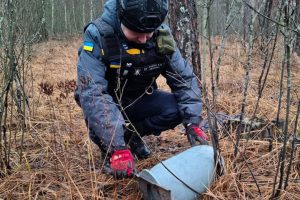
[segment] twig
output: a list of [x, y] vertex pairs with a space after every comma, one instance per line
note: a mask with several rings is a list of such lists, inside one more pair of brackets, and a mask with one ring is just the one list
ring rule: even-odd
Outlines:
[[[213, 101], [212, 112], [216, 113], [216, 91], [214, 78], [213, 73], [213, 52], [211, 38], [211, 32], [210, 23], [207, 23], [207, 25], [208, 47], [210, 60], [210, 69], [211, 87], [213, 95]], [[210, 116], [210, 108], [207, 107], [208, 115], [208, 119], [211, 135], [212, 133], [212, 143], [214, 151], [214, 161], [216, 165], [218, 157], [219, 151], [219, 145], [217, 131], [217, 119], [213, 117]], [[207, 22], [211, 21], [210, 20], [210, 7], [213, 3], [211, 2], [203, 9], [206, 9], [207, 17]], [[207, 93], [207, 87], [203, 88], [205, 100], [207, 105], [209, 105], [209, 101]], [[206, 66], [201, 66], [204, 67]]]
[[291, 154], [289, 163], [287, 171], [287, 172], [284, 188], [285, 190], [288, 185], [289, 177], [289, 176], [291, 172], [291, 170], [292, 162], [294, 158], [294, 151], [295, 153], [297, 148], [296, 143], [296, 139], [298, 123], [298, 119], [300, 114], [300, 99], [298, 102], [298, 106], [296, 118], [295, 123], [294, 131], [292, 137], [293, 138], [292, 141]]
[[222, 35], [221, 44], [219, 49], [217, 62], [216, 67], [216, 78], [215, 76], [216, 82], [216, 92], [219, 84], [219, 73], [220, 69], [221, 59], [224, 53], [225, 43], [225, 39], [227, 35], [229, 28], [233, 22], [234, 21], [233, 17], [235, 13], [236, 15], [236, 6], [235, 8], [236, 3], [235, 0], [232, 0], [230, 7], [230, 11], [226, 18], [226, 21], [225, 28]]
[[[252, 14], [251, 15], [251, 22], [249, 25], [250, 30], [249, 31], [250, 36], [249, 37], [249, 42], [247, 51], [248, 51], [247, 61], [246, 68], [246, 73], [244, 85], [243, 99], [241, 105], [241, 109], [240, 122], [242, 122], [243, 121], [246, 103], [246, 99], [248, 91], [249, 82], [250, 76], [251, 62], [252, 58], [253, 44], [254, 40], [253, 33], [253, 26], [254, 18]], [[236, 158], [238, 153], [237, 148], [239, 145], [240, 136], [241, 132], [241, 125], [238, 125], [236, 139], [236, 143], [237, 145], [234, 150], [234, 157]]]
[[287, 29], [292, 31], [296, 33], [296, 34], [300, 34], [299, 30], [295, 29], [292, 29], [286, 26], [286, 25], [272, 19], [266, 16], [259, 11], [257, 10], [246, 1], [244, 0], [242, 1], [252, 10], [261, 16], [280, 26], [283, 27], [287, 28]]
[[[291, 67], [290, 63], [291, 55], [291, 49], [290, 38], [286, 36], [285, 36], [284, 40], [285, 46], [285, 60], [287, 68], [287, 93], [286, 112], [286, 117], [284, 131], [284, 145], [280, 155], [281, 159], [281, 162], [278, 162], [281, 164], [280, 169], [279, 185], [274, 196], [275, 198], [279, 196], [282, 187], [284, 172], [284, 168], [286, 153], [286, 147], [288, 136], [289, 115], [291, 100], [291, 85], [292, 87], [291, 78]], [[286, 5], [284, 9], [285, 13], [285, 23], [288, 28], [289, 24], [289, 5], [290, 4]]]
[[[260, 100], [262, 97], [265, 86], [271, 65], [276, 47], [278, 36], [279, 30], [279, 26], [276, 26], [276, 32], [274, 40], [273, 45], [271, 52], [270, 58], [269, 59], [269, 54], [268, 47], [266, 47], [267, 52], [265, 56], [263, 68], [259, 79], [258, 96], [255, 106], [254, 111], [252, 115], [250, 123], [250, 127], [252, 127], [253, 121], [256, 115], [256, 114]], [[263, 80], [263, 82], [261, 86], [261, 81], [263, 77], [265, 71], [266, 65], [267, 65], [267, 70]], [[249, 136], [250, 134], [251, 129], [250, 128], [247, 135]], [[280, 13], [278, 17], [279, 20], [281, 17], [281, 12], [278, 13]], [[272, 145], [272, 140], [270, 140], [270, 145], [272, 148], [271, 143]], [[250, 137], [247, 137], [247, 141], [249, 138]], [[268, 63], [268, 66], [267, 64]]]

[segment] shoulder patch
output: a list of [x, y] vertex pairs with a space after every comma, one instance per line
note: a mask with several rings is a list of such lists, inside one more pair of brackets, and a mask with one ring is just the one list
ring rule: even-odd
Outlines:
[[83, 48], [85, 51], [89, 51], [92, 52], [94, 47], [94, 44], [91, 42], [89, 42], [85, 41], [83, 47]]
[[176, 43], [172, 35], [168, 29], [163, 29], [163, 28], [158, 30], [158, 34], [156, 42], [157, 46], [156, 45], [158, 53], [168, 55], [170, 55], [176, 51]]

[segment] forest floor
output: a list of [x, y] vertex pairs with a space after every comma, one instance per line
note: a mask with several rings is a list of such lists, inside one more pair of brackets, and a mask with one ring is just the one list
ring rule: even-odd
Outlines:
[[[0, 199], [131, 199], [142, 199], [138, 187], [138, 182], [134, 179], [129, 179], [116, 181], [109, 176], [101, 173], [101, 155], [98, 149], [89, 139], [81, 110], [76, 104], [73, 95], [76, 78], [77, 51], [81, 41], [78, 37], [64, 41], [53, 40], [35, 45], [32, 60], [32, 86], [29, 92], [32, 118], [27, 122], [29, 131], [25, 133], [23, 148], [23, 164], [19, 166], [19, 150], [21, 146], [21, 132], [13, 129], [16, 151], [12, 153], [12, 168], [8, 176], [0, 178]], [[235, 133], [232, 129], [230, 136], [222, 135], [220, 141], [220, 151], [225, 161], [227, 173], [215, 181], [206, 193], [202, 194], [202, 199], [270, 199], [272, 192], [274, 179], [278, 162], [278, 157], [283, 144], [274, 138], [273, 147], [269, 152], [269, 141], [262, 139], [241, 140], [239, 147], [241, 152], [238, 156], [234, 165], [234, 149]], [[231, 115], [239, 114], [241, 109], [242, 96], [245, 73], [246, 54], [243, 46], [237, 41], [231, 40], [226, 47], [220, 70], [220, 80], [216, 110]], [[145, 160], [136, 162], [138, 171], [146, 168], [150, 168], [158, 162], [157, 158], [163, 160], [189, 147], [186, 137], [182, 132], [182, 127], [178, 126], [174, 130], [164, 131], [160, 137], [149, 136], [144, 139], [153, 152], [151, 157]], [[276, 117], [279, 92], [280, 68], [282, 55], [278, 49], [275, 56], [258, 109], [257, 116], [268, 123]], [[257, 47], [252, 61], [253, 65], [250, 75], [250, 84], [246, 104], [246, 116], [251, 117], [257, 98], [257, 88], [263, 62], [263, 57]], [[300, 199], [300, 151], [298, 147], [295, 158], [292, 162], [290, 180], [286, 189], [282, 191], [279, 199]], [[300, 58], [296, 55], [292, 56], [292, 103], [289, 128], [290, 132], [294, 128], [295, 118], [297, 110], [297, 102], [300, 96], [299, 88], [300, 84]], [[283, 102], [280, 117], [284, 119], [285, 109], [286, 83], [284, 83]], [[160, 88], [167, 89], [166, 83], [160, 77], [159, 82]], [[210, 71], [207, 70], [207, 83], [210, 88]], [[209, 87], [209, 99], [213, 99]], [[205, 119], [206, 111], [204, 106], [203, 116]], [[249, 167], [255, 178], [250, 175]], [[288, 164], [288, 159], [285, 163], [286, 170]], [[216, 38], [215, 43], [220, 42]]]

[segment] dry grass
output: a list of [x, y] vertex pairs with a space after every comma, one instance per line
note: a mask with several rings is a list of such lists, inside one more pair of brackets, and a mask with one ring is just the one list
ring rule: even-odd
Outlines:
[[[90, 142], [80, 108], [76, 105], [71, 92], [76, 75], [77, 49], [80, 43], [79, 38], [66, 41], [52, 41], [37, 45], [35, 55], [32, 61], [33, 69], [33, 88], [30, 92], [33, 116], [28, 122], [29, 131], [26, 135], [24, 146], [23, 164], [19, 165], [17, 152], [12, 152], [12, 164], [13, 168], [10, 175], [0, 179], [0, 198], [7, 199], [141, 199], [136, 179], [116, 181], [109, 177], [100, 173], [101, 165], [101, 155], [96, 146]], [[268, 147], [269, 143], [265, 141], [241, 141], [240, 149], [254, 174], [262, 193], [261, 197], [240, 153], [237, 159], [237, 167], [233, 169], [233, 144], [229, 137], [224, 137], [220, 142], [220, 149], [226, 163], [227, 174], [218, 179], [203, 196], [204, 199], [268, 199], [271, 195], [276, 167], [278, 162], [278, 155], [282, 144], [275, 141], [273, 151], [269, 152]], [[240, 113], [240, 104], [245, 71], [243, 67], [246, 59], [246, 54], [238, 42], [230, 41], [230, 45], [226, 46], [226, 51], [222, 63], [217, 105], [217, 110], [232, 114]], [[257, 115], [271, 121], [276, 115], [276, 106], [278, 101], [281, 55], [280, 51], [277, 51]], [[178, 152], [182, 151], [189, 146], [184, 135], [180, 134], [180, 126], [173, 130], [166, 131], [160, 137], [148, 136], [146, 141], [158, 158], [165, 159]], [[253, 62], [249, 93], [247, 100], [246, 114], [251, 116], [257, 99], [257, 86], [262, 60], [257, 49]], [[289, 184], [286, 190], [282, 192], [280, 199], [300, 199], [300, 154], [298, 150], [294, 160]], [[290, 126], [292, 129], [295, 118], [296, 104], [299, 94], [299, 57], [293, 55], [293, 101]], [[151, 167], [157, 163], [157, 159], [153, 156], [146, 160], [137, 162], [138, 170]], [[16, 135], [15, 148], [20, 147], [18, 128], [12, 130]], [[42, 86], [45, 91], [52, 87], [47, 95], [40, 91]], [[167, 87], [162, 79], [159, 84], [163, 89]], [[285, 113], [284, 105], [280, 116], [283, 118]]]

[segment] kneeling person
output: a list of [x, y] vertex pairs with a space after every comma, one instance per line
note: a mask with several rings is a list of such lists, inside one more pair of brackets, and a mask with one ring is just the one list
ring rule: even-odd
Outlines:
[[[133, 153], [139, 159], [147, 158], [150, 154], [150, 150], [145, 146], [140, 136], [153, 134], [158, 135], [163, 131], [173, 128], [182, 122], [186, 128], [188, 139], [193, 146], [197, 140], [202, 144], [207, 144], [207, 136], [199, 129], [200, 117], [202, 107], [200, 90], [195, 76], [190, 65], [183, 59], [167, 26], [163, 23], [168, 11], [168, 0], [162, 0], [154, 1], [150, 0], [110, 0], [106, 2], [103, 15], [86, 26], [83, 45], [79, 50], [79, 58], [77, 68], [78, 77], [75, 98], [77, 102], [82, 108], [91, 139], [101, 150], [106, 155], [107, 167], [117, 178], [130, 177], [134, 174], [134, 164]], [[171, 89], [172, 93], [157, 89], [156, 80], [159, 75], [163, 75]]]

